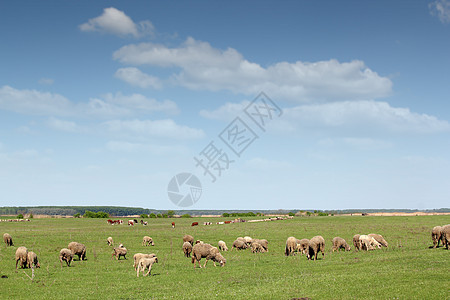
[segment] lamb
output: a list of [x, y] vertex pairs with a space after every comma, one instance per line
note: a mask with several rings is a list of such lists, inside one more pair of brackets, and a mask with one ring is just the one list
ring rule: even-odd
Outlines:
[[210, 260], [214, 261], [214, 266], [216, 266], [216, 262], [220, 263], [221, 267], [225, 266], [226, 260], [223, 256], [222, 256], [217, 248], [212, 246], [209, 244], [203, 243], [205, 244], [198, 244], [194, 245], [192, 253], [192, 262], [194, 265], [194, 270], [196, 266], [196, 261], [200, 267], [201, 269], [202, 267], [200, 263], [201, 258], [207, 258], [203, 267], [206, 267], [206, 263]]
[[388, 243], [387, 242], [383, 237], [382, 235], [378, 234], [373, 234], [373, 233], [368, 235], [369, 237], [373, 237], [377, 242], [381, 244], [381, 246], [386, 247], [388, 247]]
[[268, 252], [268, 241], [265, 239], [253, 239], [251, 243], [253, 244], [254, 243], [258, 243], [263, 247], [264, 251], [264, 252]]
[[355, 251], [357, 251], [361, 250], [360, 238], [360, 234], [355, 234], [353, 237], [353, 244], [355, 248]]
[[448, 250], [449, 249], [450, 241], [450, 224], [443, 226], [441, 232], [443, 246]]
[[[155, 257], [149, 258], [141, 258], [138, 263], [137, 272], [137, 277], [139, 277], [139, 272], [141, 268], [143, 276], [147, 276], [150, 274], [152, 266], [154, 263], [158, 263], [158, 260], [156, 256]], [[148, 269], [148, 272], [144, 275], [145, 268], [146, 269]]]
[[79, 260], [86, 260], [86, 249], [85, 245], [77, 242], [70, 242], [67, 248], [71, 250], [73, 254], [78, 256], [79, 258]]
[[433, 226], [432, 232], [433, 248], [439, 247], [439, 242], [442, 241], [442, 227], [440, 226], [435, 226], [434, 228]]
[[323, 256], [324, 256], [324, 249], [325, 241], [323, 237], [321, 236], [314, 236], [309, 242], [307, 253], [307, 258], [309, 261], [313, 257], [314, 260], [317, 260], [317, 255], [319, 251], [321, 251]]
[[143, 239], [142, 245], [145, 246], [151, 245], [154, 246], [154, 243], [151, 237], [148, 236], [144, 236]]
[[225, 242], [221, 240], [221, 241], [218, 242], [218, 246], [219, 250], [224, 251], [228, 251], [228, 249]]
[[37, 255], [33, 251], [29, 251], [27, 257], [27, 261], [29, 269], [30, 268], [34, 267], [33, 266], [37, 268], [40, 268], [40, 265], [38, 261]]
[[360, 238], [359, 238], [361, 250], [366, 250], [366, 251], [375, 249], [375, 247], [380, 248], [381, 248], [381, 244], [376, 241], [375, 238], [371, 237], [370, 237], [367, 235], [360, 235]]
[[288, 237], [287, 241], [286, 239], [285, 254], [287, 256], [293, 255], [294, 253], [297, 249], [297, 245], [298, 245], [297, 241], [299, 241], [299, 240], [292, 236], [290, 237]]
[[72, 251], [66, 248], [64, 248], [60, 250], [60, 254], [59, 259], [60, 259], [61, 267], [62, 269], [62, 263], [64, 260], [69, 268], [70, 266], [70, 264], [73, 260], [73, 255]]
[[232, 247], [231, 252], [235, 247], [238, 250], [240, 250], [248, 248], [247, 244], [242, 240], [238, 240], [238, 239], [234, 241]]
[[28, 264], [28, 251], [26, 247], [20, 246], [22, 247], [18, 247], [15, 254], [16, 266], [16, 273], [17, 271], [17, 267], [19, 260], [21, 263], [21, 268], [26, 268]]
[[124, 247], [118, 247], [113, 249], [112, 258], [115, 256], [117, 260], [119, 260], [121, 256], [125, 258], [126, 260], [127, 249]]
[[7, 233], [4, 233], [3, 238], [3, 239], [7, 246], [13, 246], [13, 241], [11, 235]]
[[107, 240], [108, 247], [109, 246], [113, 246], [113, 241], [112, 237], [108, 237]]
[[141, 253], [137, 253], [133, 256], [134, 264], [134, 268], [136, 272], [136, 268], [137, 270], [139, 260], [143, 258], [151, 258], [156, 257], [156, 255], [152, 253], [153, 254], [145, 254]]
[[192, 248], [193, 248], [191, 244], [188, 242], [184, 242], [182, 247], [184, 255], [187, 257], [190, 257], [191, 256]]
[[309, 247], [309, 239], [300, 239], [302, 240], [297, 240], [297, 251], [301, 253], [302, 255], [307, 253], [307, 251]]
[[251, 252], [254, 253], [258, 253], [267, 252], [263, 246], [258, 242], [252, 242], [251, 245]]
[[188, 242], [192, 245], [194, 245], [194, 238], [190, 235], [185, 235], [183, 238], [183, 242]]
[[337, 251], [338, 251], [342, 248], [343, 249], [345, 249], [345, 251], [350, 251], [351, 249], [350, 247], [344, 239], [340, 237], [334, 237], [332, 241], [333, 246], [332, 247], [332, 252]]

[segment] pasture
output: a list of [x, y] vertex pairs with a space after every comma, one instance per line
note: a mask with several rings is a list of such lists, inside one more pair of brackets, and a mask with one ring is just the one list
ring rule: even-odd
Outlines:
[[[332, 216], [326, 217], [299, 217], [289, 220], [265, 222], [216, 225], [215, 222], [228, 220], [224, 218], [147, 219], [149, 226], [108, 225], [105, 219], [34, 219], [30, 222], [0, 222], [0, 234], [7, 232], [13, 237], [14, 247], [8, 247], [2, 242], [0, 249], [0, 275], [8, 278], [0, 278], [0, 294], [2, 298], [24, 298], [69, 299], [79, 298], [138, 299], [286, 299], [306, 297], [313, 299], [448, 299], [450, 295], [450, 251], [442, 248], [431, 249], [431, 227], [438, 225], [450, 224], [450, 216], [386, 217]], [[191, 234], [195, 238], [216, 246], [219, 240], [224, 240], [230, 250], [235, 237], [247, 236], [269, 240], [269, 253], [252, 254], [249, 250], [221, 252], [227, 260], [225, 267], [214, 267], [210, 260], [206, 269], [194, 269], [190, 258], [184, 257], [181, 248], [183, 234]], [[389, 243], [389, 248], [365, 252], [348, 251], [331, 252], [331, 239], [339, 235], [350, 244], [355, 233], [365, 234], [374, 233], [382, 234]], [[325, 258], [320, 253], [318, 261], [308, 261], [304, 255], [285, 257], [284, 252], [286, 239], [291, 236], [298, 238], [310, 238], [321, 234], [325, 239]], [[30, 281], [31, 269], [21, 269], [15, 274], [14, 251], [20, 246], [24, 246], [37, 253], [41, 265], [41, 269], [36, 269], [34, 281]], [[73, 240], [87, 245], [87, 261], [80, 261], [77, 256], [70, 267], [60, 267], [59, 251]], [[137, 278], [133, 266], [133, 253], [157, 253], [159, 263], [152, 267], [152, 276]], [[115, 246], [122, 242], [128, 250], [127, 259], [111, 259], [112, 249], [106, 242], [107, 236], [113, 236]], [[142, 239], [146, 234], [154, 239], [155, 246], [142, 247]], [[189, 225], [196, 220], [201, 224], [193, 228]], [[206, 226], [201, 225], [205, 221], [212, 221], [214, 225]], [[176, 221], [176, 228], [172, 230], [171, 221]]]

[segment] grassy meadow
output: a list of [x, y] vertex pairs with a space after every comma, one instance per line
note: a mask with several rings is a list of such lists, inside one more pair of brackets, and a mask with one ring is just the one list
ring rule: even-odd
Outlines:
[[[69, 299], [85, 298], [90, 299], [208, 299], [212, 298], [231, 299], [288, 299], [306, 297], [313, 299], [450, 299], [450, 251], [440, 248], [430, 250], [432, 226], [450, 224], [450, 216], [378, 217], [344, 216], [325, 217], [297, 217], [293, 219], [267, 222], [215, 225], [225, 218], [157, 219], [147, 219], [149, 226], [108, 225], [105, 219], [34, 219], [30, 222], [0, 222], [0, 234], [7, 232], [13, 237], [14, 247], [8, 247], [2, 242], [0, 249], [0, 275], [8, 278], [0, 278], [0, 299], [22, 298]], [[269, 253], [252, 254], [249, 250], [222, 252], [227, 261], [225, 268], [215, 267], [209, 262], [206, 269], [194, 269], [190, 259], [183, 256], [181, 248], [183, 234], [191, 234], [195, 238], [217, 246], [218, 240], [224, 240], [230, 249], [235, 238], [242, 235], [269, 240]], [[366, 252], [344, 251], [331, 253], [331, 239], [336, 236], [344, 238], [350, 244], [355, 233], [365, 234], [374, 233], [382, 234], [389, 243], [389, 248]], [[291, 236], [298, 238], [310, 238], [321, 234], [325, 239], [325, 258], [320, 253], [318, 261], [307, 261], [306, 257], [301, 255], [286, 257], [284, 251], [286, 239]], [[37, 253], [42, 268], [36, 270], [34, 281], [30, 281], [31, 269], [20, 269], [16, 274], [14, 256], [18, 246], [24, 246]], [[77, 241], [87, 246], [87, 261], [79, 262], [77, 256], [70, 267], [60, 267], [59, 250], [67, 246], [70, 241]], [[152, 276], [137, 278], [133, 266], [133, 253], [157, 253], [159, 263], [153, 266]], [[112, 236], [116, 245], [123, 243], [128, 250], [127, 259], [111, 260], [112, 248], [105, 243], [108, 236]], [[152, 236], [156, 246], [142, 246], [143, 235]], [[190, 227], [193, 221], [213, 221], [214, 225]], [[170, 225], [173, 220], [177, 223], [174, 230]]]

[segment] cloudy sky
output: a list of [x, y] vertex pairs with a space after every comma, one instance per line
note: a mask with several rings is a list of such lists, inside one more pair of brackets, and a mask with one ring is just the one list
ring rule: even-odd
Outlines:
[[[450, 207], [450, 1], [215, 1], [176, 2], [160, 1], [83, 1], [2, 1], [0, 9], [0, 206], [59, 205], [113, 205], [175, 210], [179, 207], [168, 198], [168, 183], [178, 173], [193, 173], [202, 184], [202, 195], [190, 209], [263, 209], [436, 208]], [[256, 107], [261, 109], [259, 116], [244, 113]], [[179, 194], [189, 193], [189, 186], [182, 185]], [[263, 111], [264, 102], [274, 109]], [[241, 149], [232, 151], [232, 142]], [[264, 119], [263, 128], [256, 123]]]

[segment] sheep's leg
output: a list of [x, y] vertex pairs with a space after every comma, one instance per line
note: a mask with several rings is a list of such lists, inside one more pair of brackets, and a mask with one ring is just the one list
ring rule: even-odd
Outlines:
[[139, 277], [140, 266], [138, 264], [137, 269], [137, 277]]
[[151, 271], [152, 265], [149, 265], [147, 274], [144, 276], [148, 276], [149, 275]]

